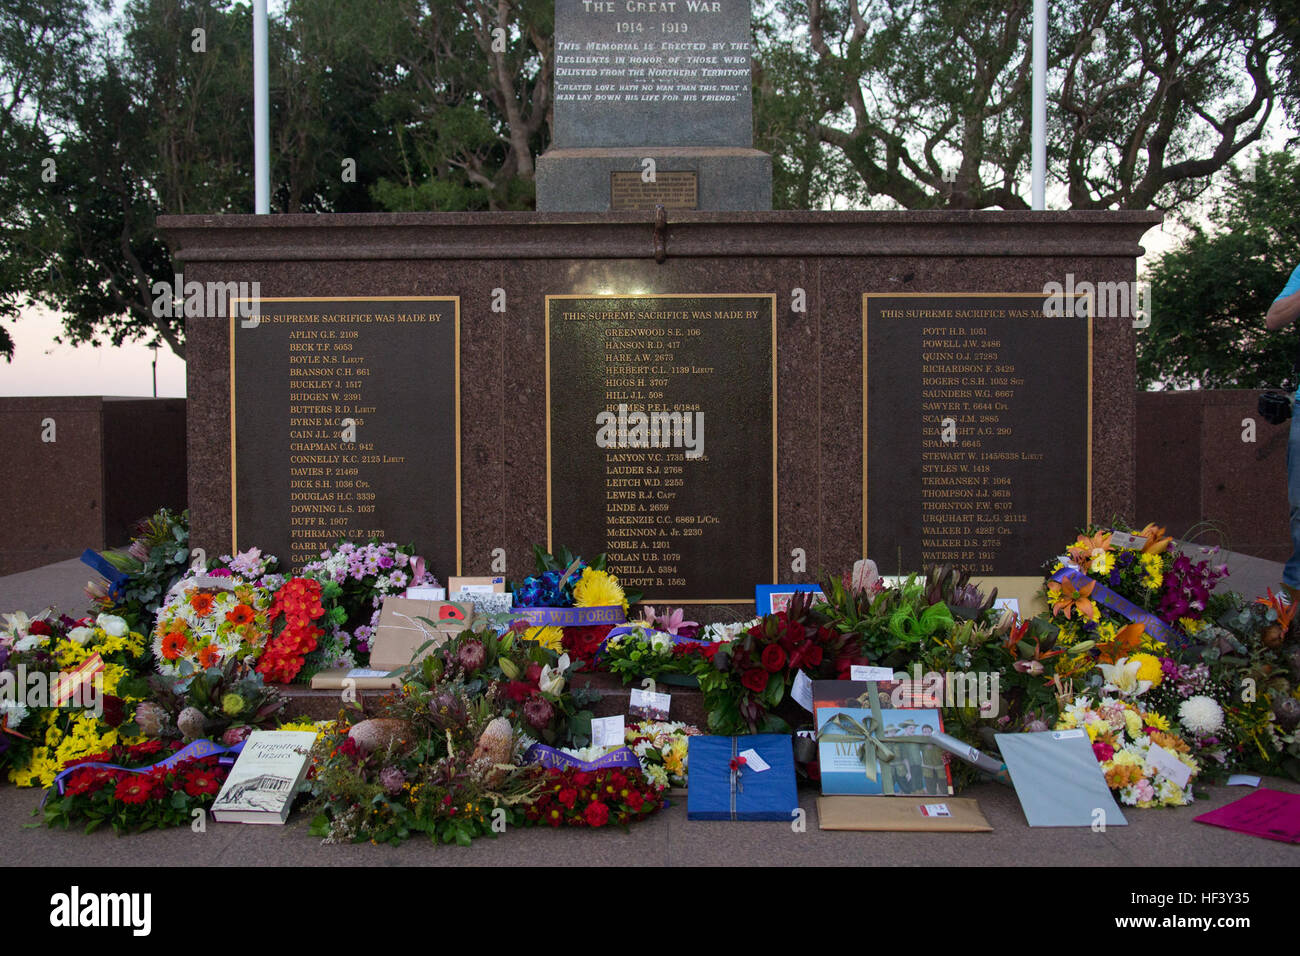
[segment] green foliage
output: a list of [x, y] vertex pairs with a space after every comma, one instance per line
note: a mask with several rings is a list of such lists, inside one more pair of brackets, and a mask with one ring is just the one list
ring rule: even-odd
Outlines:
[[1231, 186], [1210, 212], [1211, 232], [1194, 225], [1187, 243], [1162, 255], [1150, 268], [1152, 318], [1150, 327], [1138, 333], [1138, 382], [1143, 388], [1159, 382], [1176, 387], [1227, 388], [1295, 387], [1294, 363], [1300, 350], [1300, 334], [1291, 329], [1268, 332], [1263, 317], [1300, 261], [1300, 162], [1286, 152], [1261, 156], [1249, 174], [1233, 169], [1230, 175]]
[[103, 556], [118, 569], [131, 575], [114, 603], [108, 608], [108, 612], [123, 617], [133, 629], [147, 635], [152, 633], [157, 613], [171, 585], [185, 572], [190, 555], [188, 509], [178, 514], [166, 509], [162, 509], [141, 523], [133, 545], [147, 551], [147, 558], [142, 561], [128, 553], [119, 551], [104, 552]]

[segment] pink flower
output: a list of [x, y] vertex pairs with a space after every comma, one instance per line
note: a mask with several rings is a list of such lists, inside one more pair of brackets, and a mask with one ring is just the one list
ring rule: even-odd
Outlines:
[[1103, 763], [1111, 760], [1114, 756], [1114, 748], [1109, 744], [1104, 741], [1099, 740], [1092, 743], [1092, 748], [1099, 763]]

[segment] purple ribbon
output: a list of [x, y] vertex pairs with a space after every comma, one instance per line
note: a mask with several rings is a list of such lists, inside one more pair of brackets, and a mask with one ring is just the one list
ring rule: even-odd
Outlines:
[[621, 605], [611, 606], [579, 607], [527, 607], [517, 606], [512, 608], [512, 614], [533, 626], [589, 626], [607, 624], [619, 624], [627, 619]]
[[1051, 580], [1058, 582], [1067, 578], [1078, 590], [1090, 581], [1096, 584], [1091, 595], [1091, 600], [1112, 610], [1133, 622], [1142, 622], [1145, 626], [1145, 630], [1161, 641], [1179, 648], [1185, 643], [1185, 639], [1172, 629], [1156, 615], [1140, 607], [1089, 576], [1070, 567], [1064, 567], [1052, 575]]
[[622, 625], [611, 629], [604, 640], [607, 641], [615, 637], [635, 632], [637, 629], [643, 630], [648, 638], [658, 634], [669, 637], [674, 645], [710, 646], [716, 642], [705, 639], [693, 638], [661, 631], [647, 627], [643, 625]]
[[95, 767], [119, 770], [134, 773], [146, 773], [159, 768], [169, 769], [173, 766], [186, 761], [200, 759], [217, 754], [238, 754], [245, 745], [242, 741], [228, 748], [206, 739], [198, 739], [166, 758], [146, 767], [130, 768], [103, 762], [92, 762], [76, 764], [60, 772], [53, 782], [62, 797], [65, 790], [66, 777], [78, 770]]
[[526, 765], [536, 763], [548, 768], [563, 769], [570, 767], [589, 772], [599, 770], [615, 768], [640, 769], [640, 762], [635, 753], [628, 747], [624, 746], [593, 761], [584, 761], [544, 744], [534, 744], [525, 753], [523, 763]]

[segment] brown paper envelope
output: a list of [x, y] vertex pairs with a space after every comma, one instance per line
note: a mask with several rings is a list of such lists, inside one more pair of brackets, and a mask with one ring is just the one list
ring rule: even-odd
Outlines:
[[[383, 603], [380, 619], [373, 637], [370, 664], [371, 669], [393, 670], [407, 666], [416, 650], [429, 640], [435, 640], [435, 646], [465, 627], [473, 620], [474, 608], [471, 602], [430, 601], [397, 597], [386, 597]], [[464, 616], [459, 619], [439, 619], [439, 609], [445, 606], [455, 608]], [[421, 618], [434, 622], [433, 626], [424, 622]]]
[[[824, 830], [966, 832], [993, 831], [974, 799], [935, 795], [923, 797], [877, 796], [824, 796], [817, 798], [819, 827]], [[927, 816], [922, 814], [921, 806], [945, 804], [952, 816]]]
[[[313, 675], [310, 685], [312, 689], [330, 689], [341, 690], [346, 686], [344, 682], [349, 672], [350, 668], [340, 668], [320, 671]], [[350, 679], [354, 682], [351, 687], [360, 690], [379, 690], [399, 687], [399, 682], [398, 678], [379, 677], [359, 677]]]

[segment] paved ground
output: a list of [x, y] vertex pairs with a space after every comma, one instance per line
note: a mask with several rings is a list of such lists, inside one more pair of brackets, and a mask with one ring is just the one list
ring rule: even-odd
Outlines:
[[[1300, 863], [1299, 847], [1243, 835], [1192, 821], [1195, 816], [1247, 794], [1247, 787], [1208, 787], [1208, 796], [1183, 809], [1125, 810], [1129, 825], [1095, 833], [1089, 829], [1029, 829], [1013, 791], [995, 784], [981, 784], [962, 795], [974, 797], [994, 830], [989, 833], [873, 833], [818, 830], [815, 790], [800, 791], [808, 828], [801, 833], [780, 822], [731, 823], [687, 821], [684, 797], [649, 820], [623, 831], [521, 829], [462, 848], [412, 840], [398, 848], [365, 845], [327, 846], [308, 834], [306, 814], [298, 810], [284, 827], [210, 823], [203, 834], [181, 829], [117, 837], [112, 834], [24, 828], [40, 800], [39, 791], [0, 787], [0, 858], [6, 866], [76, 866], [91, 862], [101, 866], [502, 866], [506, 865], [801, 866], [967, 866], [1090, 866], [1121, 867], [1294, 866]], [[1300, 785], [1266, 778], [1265, 785], [1300, 794]]]

